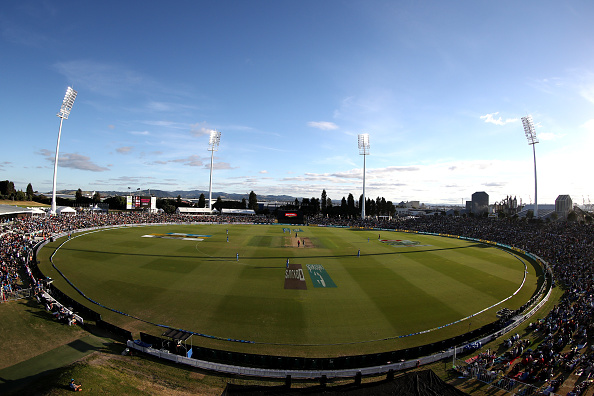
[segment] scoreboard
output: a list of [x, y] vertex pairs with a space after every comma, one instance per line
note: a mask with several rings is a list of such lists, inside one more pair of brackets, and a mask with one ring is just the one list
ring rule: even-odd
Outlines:
[[303, 217], [303, 212], [300, 210], [295, 210], [291, 211], [287, 210], [277, 210], [277, 219], [278, 223], [291, 224], [304, 224]]
[[151, 210], [156, 209], [156, 197], [148, 196], [126, 196], [126, 210]]

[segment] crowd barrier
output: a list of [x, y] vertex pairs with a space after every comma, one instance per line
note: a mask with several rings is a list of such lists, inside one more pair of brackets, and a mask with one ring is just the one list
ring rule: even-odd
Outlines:
[[58, 301], [46, 292], [42, 292], [42, 297], [47, 301], [51, 303], [56, 306], [59, 310], [64, 312], [67, 316], [72, 315], [78, 324], [79, 323], [80, 325], [84, 325], [84, 321], [82, 317], [76, 313], [74, 311], [71, 307], [68, 307], [64, 305]]
[[96, 321], [96, 326], [101, 329], [107, 331], [121, 340], [126, 341], [132, 339], [132, 333], [129, 331], [107, 322], [101, 320]]

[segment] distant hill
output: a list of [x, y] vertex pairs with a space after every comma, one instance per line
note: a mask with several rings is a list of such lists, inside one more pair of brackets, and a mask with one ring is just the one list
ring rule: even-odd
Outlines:
[[[194, 190], [186, 191], [178, 190], [172, 191], [156, 190], [150, 189], [150, 195], [159, 198], [176, 198], [179, 196], [183, 199], [198, 199], [202, 193], [208, 200], [208, 191]], [[144, 190], [142, 191], [98, 191], [102, 197], [117, 196], [125, 196], [131, 194], [144, 196], [149, 195], [149, 190]], [[241, 200], [242, 198], [249, 199], [249, 194], [247, 193], [243, 194], [220, 192], [213, 191], [212, 194], [213, 200], [220, 196], [223, 200]], [[259, 201], [294, 201], [296, 197], [285, 195], [261, 195], [256, 193]], [[57, 194], [64, 195], [75, 195], [77, 190], [62, 190], [57, 192]], [[94, 191], [83, 191], [83, 194], [90, 196]], [[47, 196], [51, 196], [51, 192], [44, 194]]]

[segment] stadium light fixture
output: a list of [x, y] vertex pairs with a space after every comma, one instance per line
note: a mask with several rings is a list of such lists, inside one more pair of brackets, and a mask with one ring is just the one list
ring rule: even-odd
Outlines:
[[527, 139], [529, 145], [532, 145], [533, 150], [534, 166], [534, 177], [535, 197], [535, 201], [534, 214], [535, 218], [538, 218], [538, 212], [537, 189], [537, 170], [536, 165], [535, 144], [539, 142], [537, 138], [532, 117], [530, 115], [521, 118], [525, 135]]
[[209, 210], [212, 210], [212, 180], [213, 168], [214, 152], [218, 150], [218, 147], [220, 143], [221, 132], [216, 130], [211, 130], [210, 135], [209, 142], [209, 146], [208, 150], [211, 151], [210, 177], [209, 186]]
[[365, 213], [365, 173], [366, 161], [365, 159], [366, 155], [369, 155], [369, 150], [370, 146], [369, 139], [369, 134], [365, 133], [366, 134], [358, 134], [358, 141], [359, 155], [363, 155], [364, 159], [363, 176], [363, 189], [361, 209], [361, 216], [364, 220], [366, 216]]
[[52, 200], [50, 212], [52, 215], [56, 213], [56, 189], [57, 173], [59, 150], [60, 141], [63, 122], [64, 119], [68, 119], [75, 100], [77, 95], [77, 91], [75, 91], [72, 87], [68, 87], [60, 109], [57, 115], [60, 119], [59, 134], [58, 134], [56, 150], [55, 155], [54, 172], [53, 179], [53, 185]]

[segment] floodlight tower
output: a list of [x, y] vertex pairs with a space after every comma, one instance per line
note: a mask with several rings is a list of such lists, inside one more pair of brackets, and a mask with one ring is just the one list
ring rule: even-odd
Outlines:
[[537, 190], [537, 170], [536, 165], [535, 144], [540, 142], [537, 139], [532, 117], [530, 115], [521, 118], [523, 124], [524, 132], [530, 146], [531, 144], [533, 149], [534, 165], [534, 178], [535, 196], [535, 200], [534, 217], [538, 219], [538, 213]]
[[369, 134], [365, 133], [366, 134], [358, 134], [358, 141], [359, 155], [363, 155], [364, 159], [363, 176], [363, 187], [361, 215], [362, 219], [365, 219], [365, 163], [365, 159], [366, 155], [369, 155], [369, 150], [370, 146], [369, 139]]
[[212, 180], [213, 168], [214, 152], [218, 150], [218, 147], [220, 142], [221, 132], [216, 130], [211, 130], [210, 134], [209, 145], [208, 151], [211, 151], [210, 177], [209, 188], [209, 210], [212, 210]]
[[63, 122], [64, 119], [68, 119], [71, 110], [75, 99], [77, 95], [77, 91], [75, 91], [72, 87], [68, 87], [60, 109], [57, 115], [60, 119], [59, 134], [58, 134], [55, 158], [53, 180], [53, 184], [52, 201], [51, 205], [50, 214], [56, 214], [56, 187], [57, 173], [59, 150], [60, 141]]

